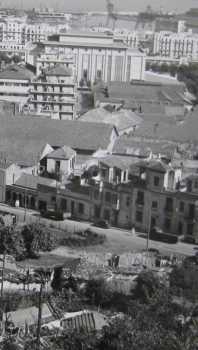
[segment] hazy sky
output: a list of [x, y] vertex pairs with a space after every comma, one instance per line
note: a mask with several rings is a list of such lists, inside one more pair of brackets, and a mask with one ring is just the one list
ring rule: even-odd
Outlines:
[[[60, 11], [60, 9], [77, 10], [99, 10], [104, 11], [106, 7], [106, 0], [0, 0], [0, 4], [4, 7], [9, 6], [23, 7], [25, 8], [34, 7], [50, 7], [50, 6], [55, 8], [57, 6]], [[115, 5], [116, 10], [128, 10], [133, 11], [145, 9], [149, 3], [154, 9], [159, 9], [161, 5], [164, 9], [171, 10], [175, 10], [182, 11], [187, 9], [191, 7], [198, 7], [198, 0], [167, 0], [163, 1], [157, 0], [147, 0], [149, 1], [141, 0], [111, 0]]]

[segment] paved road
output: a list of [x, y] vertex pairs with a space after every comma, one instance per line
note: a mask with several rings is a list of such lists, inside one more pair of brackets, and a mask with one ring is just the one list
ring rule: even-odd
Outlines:
[[[59, 222], [47, 219], [40, 218], [37, 211], [27, 210], [26, 215], [26, 220], [29, 222], [33, 222], [37, 221], [49, 223], [54, 226], [72, 232], [78, 229], [83, 229], [91, 227], [98, 233], [106, 235], [107, 241], [104, 245], [86, 248], [86, 251], [104, 252], [108, 252], [110, 251], [119, 254], [126, 252], [133, 251], [138, 251], [146, 248], [146, 238], [141, 237], [137, 234], [133, 235], [130, 231], [114, 228], [105, 229], [94, 227], [90, 223], [80, 222], [69, 220], [59, 221]], [[179, 242], [176, 244], [169, 244], [150, 240], [149, 247], [157, 248], [164, 254], [169, 253], [167, 254], [173, 253], [187, 255], [194, 255], [197, 247], [198, 250], [198, 246], [193, 245], [181, 242]], [[24, 208], [14, 208], [0, 203], [0, 210], [8, 211], [17, 215], [20, 220], [18, 220], [24, 222], [24, 215], [25, 211]], [[55, 250], [55, 254], [66, 255], [72, 251], [65, 247], [60, 247]], [[76, 253], [80, 253], [79, 249], [75, 249]]]

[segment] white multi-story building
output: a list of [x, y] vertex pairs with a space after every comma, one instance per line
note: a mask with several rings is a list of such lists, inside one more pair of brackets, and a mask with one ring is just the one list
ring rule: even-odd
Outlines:
[[117, 41], [122, 41], [128, 46], [132, 48], [138, 48], [139, 44], [139, 36], [138, 32], [134, 31], [130, 31], [124, 30], [126, 29], [120, 30], [116, 29], [114, 32], [114, 40]]
[[[130, 48], [122, 42], [118, 42], [114, 40], [113, 35], [109, 35], [102, 33], [84, 32], [80, 33], [70, 32], [68, 33], [62, 33], [50, 40], [43, 42], [43, 47], [41, 48], [41, 52], [47, 55], [73, 55], [75, 63], [77, 79], [78, 84], [85, 76], [92, 83], [98, 78], [99, 78], [106, 82], [113, 81], [121, 81], [142, 80], [144, 79], [145, 65], [145, 55], [138, 50]], [[28, 52], [26, 59], [28, 64], [29, 63], [35, 62], [38, 51], [34, 54], [35, 50]]]
[[33, 82], [30, 90], [29, 107], [29, 112], [39, 115], [43, 115], [48, 116], [51, 118], [63, 120], [74, 120], [76, 117], [76, 86], [75, 71], [71, 68], [59, 63], [52, 67], [43, 70], [41, 74]]
[[163, 31], [163, 32], [156, 33], [154, 36], [154, 42], [153, 53], [156, 55], [173, 58], [187, 58], [190, 60], [197, 60], [198, 58], [198, 34], [193, 34], [190, 32], [183, 32], [179, 33], [167, 32]]
[[30, 20], [25, 17], [21, 17], [9, 16], [3, 19], [0, 23], [0, 50], [5, 51], [12, 53], [20, 53], [25, 52], [26, 48], [26, 44], [32, 42], [40, 42], [48, 39], [48, 36], [60, 33], [61, 30], [66, 31], [70, 28], [67, 22], [63, 23], [63, 22], [57, 20], [51, 21], [47, 21], [40, 19], [34, 20]]

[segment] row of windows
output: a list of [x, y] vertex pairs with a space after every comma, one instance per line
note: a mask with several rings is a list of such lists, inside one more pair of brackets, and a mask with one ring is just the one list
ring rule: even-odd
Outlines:
[[[111, 203], [113, 204], [117, 204], [118, 200], [118, 195], [114, 193], [108, 192], [109, 191], [105, 192], [105, 202], [111, 204]], [[129, 207], [131, 202], [131, 198], [130, 196], [126, 196], [125, 203], [126, 207]], [[99, 192], [100, 191], [96, 190], [94, 192], [94, 199], [99, 199]]]
[[[165, 209], [167, 211], [172, 212], [174, 208], [173, 203], [173, 198], [169, 197], [166, 198]], [[138, 190], [137, 195], [136, 203], [140, 205], [144, 205], [144, 192]], [[194, 217], [195, 213], [195, 205], [190, 203], [189, 205], [188, 203], [188, 216], [192, 218]], [[179, 204], [179, 212], [183, 213], [185, 209], [185, 204], [182, 200]], [[151, 205], [152, 209], [157, 209], [158, 207], [158, 202], [156, 201], [152, 201]]]
[[[169, 217], [165, 217], [164, 222], [164, 227], [165, 231], [169, 231], [171, 230], [171, 226], [172, 222], [170, 218]], [[136, 211], [136, 215], [135, 219], [137, 223], [142, 223], [143, 221], [143, 212], [141, 211]], [[193, 234], [194, 224], [192, 223], [187, 223], [187, 232], [185, 232], [189, 235], [191, 235]], [[178, 225], [178, 233], [183, 234], [183, 226], [182, 222], [179, 222]], [[151, 220], [153, 226], [157, 225], [156, 224], [156, 219], [152, 217]]]
[[[84, 204], [80, 202], [79, 204], [78, 202], [77, 209], [79, 214], [84, 214], [84, 209], [85, 211]], [[67, 210], [67, 201], [66, 199], [62, 199], [61, 202], [61, 208], [65, 213]], [[52, 197], [51, 200], [53, 202], [57, 201], [56, 200], [56, 197]]]

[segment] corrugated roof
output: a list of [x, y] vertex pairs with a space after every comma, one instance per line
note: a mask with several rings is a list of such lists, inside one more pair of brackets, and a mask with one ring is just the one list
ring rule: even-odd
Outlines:
[[98, 312], [85, 310], [86, 311], [82, 311], [71, 313], [65, 314], [65, 317], [61, 320], [61, 324], [66, 328], [74, 329], [78, 332], [83, 329], [85, 332], [97, 331], [101, 330], [106, 324], [107, 326], [107, 322], [104, 316]]

